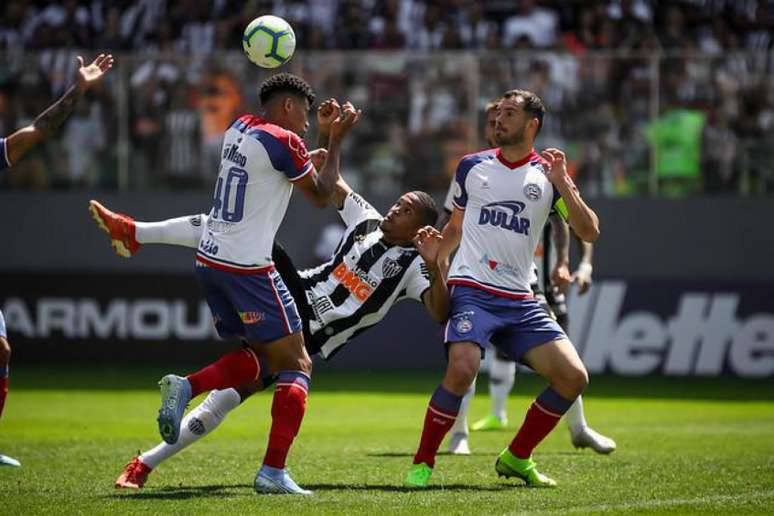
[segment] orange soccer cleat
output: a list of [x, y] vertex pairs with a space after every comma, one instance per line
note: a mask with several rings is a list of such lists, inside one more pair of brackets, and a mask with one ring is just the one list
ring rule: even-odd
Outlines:
[[115, 488], [119, 489], [122, 488], [138, 489], [143, 487], [152, 468], [146, 465], [140, 461], [139, 456], [135, 456], [125, 467], [121, 474], [115, 482]]
[[112, 246], [117, 255], [127, 258], [135, 254], [141, 245], [135, 240], [135, 232], [136, 228], [134, 220], [130, 217], [126, 215], [112, 212], [95, 200], [91, 200], [89, 204], [89, 211], [92, 217], [100, 228], [109, 234]]

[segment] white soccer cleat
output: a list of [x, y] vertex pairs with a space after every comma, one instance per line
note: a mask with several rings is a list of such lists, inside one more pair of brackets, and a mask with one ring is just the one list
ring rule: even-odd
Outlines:
[[471, 453], [469, 446], [468, 440], [468, 436], [463, 433], [455, 433], [450, 436], [448, 451], [452, 454], [457, 455], [470, 455]]
[[312, 491], [303, 489], [296, 484], [285, 469], [277, 469], [264, 465], [258, 472], [254, 481], [254, 488], [257, 493], [262, 494], [282, 494], [307, 495], [312, 495]]
[[580, 432], [571, 434], [571, 440], [573, 445], [577, 448], [584, 448], [588, 447], [600, 454], [609, 454], [616, 450], [616, 442], [608, 437], [602, 435], [588, 427], [584, 427]]
[[21, 463], [17, 460], [13, 458], [0, 454], [0, 466], [4, 466], [21, 467]]

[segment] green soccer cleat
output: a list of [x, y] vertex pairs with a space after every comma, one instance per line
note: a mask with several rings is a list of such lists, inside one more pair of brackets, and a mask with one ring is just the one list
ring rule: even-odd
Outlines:
[[498, 475], [508, 478], [513, 477], [517, 477], [525, 481], [527, 487], [556, 487], [557, 483], [552, 479], [540, 473], [536, 469], [536, 464], [531, 458], [525, 459], [521, 459], [513, 455], [507, 447], [498, 457], [495, 465], [495, 469]]
[[418, 464], [413, 464], [409, 472], [406, 477], [405, 486], [415, 488], [426, 488], [433, 470], [426, 463], [420, 463]]
[[508, 422], [506, 418], [500, 419], [496, 414], [490, 414], [476, 422], [471, 425], [471, 429], [474, 431], [483, 431], [500, 430], [505, 428]]

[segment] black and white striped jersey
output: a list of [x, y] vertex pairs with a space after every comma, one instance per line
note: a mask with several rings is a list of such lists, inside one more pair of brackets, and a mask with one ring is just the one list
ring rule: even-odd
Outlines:
[[382, 320], [394, 303], [406, 299], [413, 299], [421, 302], [423, 293], [430, 287], [429, 273], [422, 258], [413, 246], [406, 247], [391, 245], [385, 242], [380, 227], [382, 215], [354, 191], [348, 195], [339, 213], [346, 225], [346, 230], [332, 258], [327, 262], [315, 268], [298, 272], [311, 310], [309, 326], [313, 339], [311, 352], [318, 351], [323, 358], [328, 359], [353, 337]]

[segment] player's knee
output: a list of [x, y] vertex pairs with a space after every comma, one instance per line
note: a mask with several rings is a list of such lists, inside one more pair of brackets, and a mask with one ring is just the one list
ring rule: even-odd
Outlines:
[[571, 397], [574, 398], [582, 394], [588, 385], [589, 379], [586, 369], [581, 364], [577, 367], [569, 368], [565, 374], [564, 383], [572, 395]]
[[312, 360], [306, 354], [298, 359], [298, 366], [297, 370], [302, 372], [311, 377], [313, 365]]
[[464, 394], [470, 387], [474, 381], [478, 372], [479, 364], [479, 360], [476, 360], [463, 357], [459, 357], [450, 364], [446, 375], [448, 385], [452, 388], [454, 393], [460, 393]]
[[9, 343], [6, 338], [0, 337], [0, 366], [6, 366], [9, 364], [11, 355], [11, 348]]

